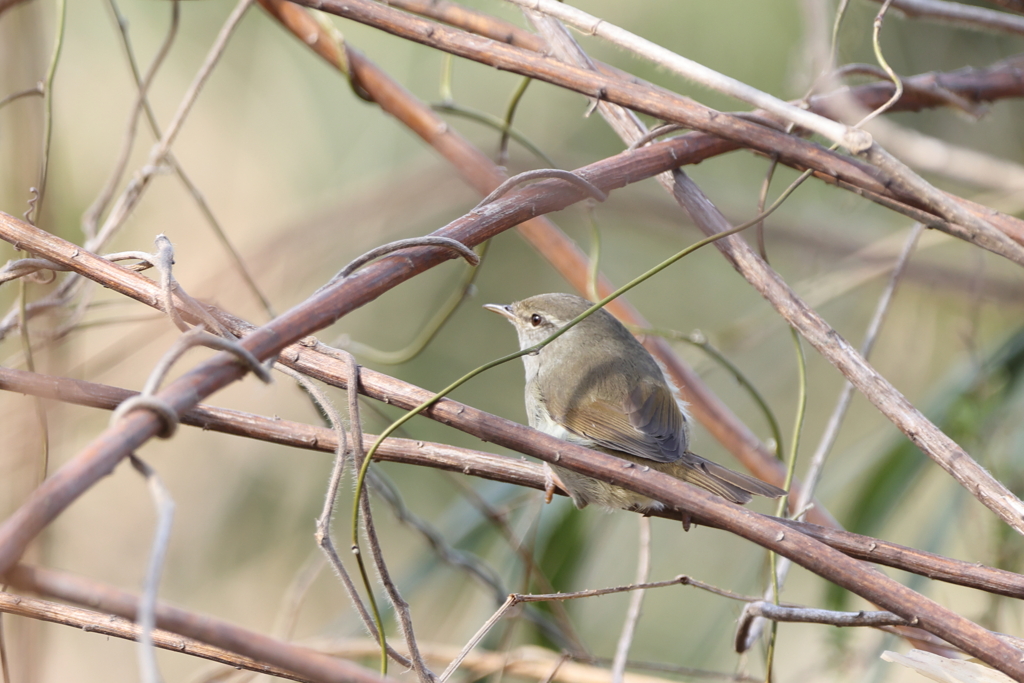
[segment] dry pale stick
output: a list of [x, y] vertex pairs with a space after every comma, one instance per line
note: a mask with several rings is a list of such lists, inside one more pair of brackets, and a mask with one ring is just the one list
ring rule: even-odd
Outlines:
[[831, 141], [856, 153], [865, 152], [873, 143], [868, 133], [802, 109], [731, 77], [724, 75], [610, 23], [555, 0], [507, 0], [513, 4], [548, 15], [571, 25], [588, 35], [595, 35], [653, 61], [657, 64], [699, 84], [753, 105], [823, 136]]
[[147, 481], [158, 517], [153, 543], [142, 596], [140, 600], [137, 620], [142, 631], [139, 638], [140, 646], [138, 654], [141, 680], [145, 683], [159, 683], [161, 678], [156, 660], [153, 632], [156, 628], [156, 611], [158, 590], [173, 521], [175, 505], [170, 493], [156, 472], [146, 463], [134, 455], [129, 457], [133, 466]]
[[[617, 646], [612, 665], [612, 683], [623, 683], [628, 656], [640, 615], [643, 601], [646, 592], [643, 588], [632, 592], [626, 616]], [[642, 584], [648, 581], [650, 572], [651, 552], [651, 525], [650, 518], [646, 516], [638, 517], [639, 530], [638, 564], [635, 584]]]

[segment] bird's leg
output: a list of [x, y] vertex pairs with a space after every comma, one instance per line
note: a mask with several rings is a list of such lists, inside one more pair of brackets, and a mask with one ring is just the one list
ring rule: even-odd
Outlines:
[[692, 520], [690, 513], [685, 511], [681, 511], [681, 519], [684, 532], [689, 532]]
[[561, 480], [558, 475], [551, 467], [548, 463], [544, 463], [544, 481], [545, 503], [551, 504], [556, 487], [568, 493], [568, 489]]

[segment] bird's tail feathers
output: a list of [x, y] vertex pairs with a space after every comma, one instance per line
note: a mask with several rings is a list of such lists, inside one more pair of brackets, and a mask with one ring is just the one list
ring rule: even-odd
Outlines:
[[787, 491], [748, 475], [737, 472], [690, 452], [686, 456], [693, 459], [686, 473], [687, 481], [740, 505], [745, 504], [751, 500], [753, 494], [760, 495], [769, 498], [780, 498]]

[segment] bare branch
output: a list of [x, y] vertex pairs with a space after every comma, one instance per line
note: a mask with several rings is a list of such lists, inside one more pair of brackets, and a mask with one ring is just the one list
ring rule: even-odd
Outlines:
[[[350, 46], [346, 46], [349, 64], [360, 90], [372, 96], [384, 110], [398, 119], [450, 161], [467, 183], [485, 196], [506, 179], [504, 172], [442, 120], [428, 107], [395, 82]], [[725, 404], [710, 391], [699, 375], [681, 360], [663, 338], [648, 336], [641, 341], [664, 364], [690, 407], [691, 414], [717, 439], [750, 470], [766, 481], [781, 483], [784, 473], [779, 462]], [[533, 217], [517, 226], [518, 231], [532, 245], [580, 292], [586, 292], [589, 285], [589, 261], [574, 242], [545, 217]], [[336, 68], [340, 68], [341, 60], [335, 51], [335, 44], [310, 17], [307, 11], [285, 0], [261, 0], [261, 4], [297, 36]], [[651, 326], [623, 297], [609, 303], [608, 310], [626, 323], [643, 328]], [[811, 514], [814, 521], [825, 524], [834, 521], [823, 508], [817, 507]], [[598, 291], [603, 297], [614, 289], [604, 277], [598, 278]], [[673, 155], [694, 155], [697, 149], [673, 150]], [[530, 50], [544, 42], [534, 37]], [[506, 31], [505, 25], [501, 24], [492, 30]], [[429, 10], [438, 8], [438, 3], [431, 2]], [[480, 22], [469, 22], [478, 28]]]
[[149, 564], [146, 574], [143, 593], [139, 608], [138, 623], [142, 630], [139, 638], [140, 646], [139, 653], [140, 677], [143, 683], [159, 683], [162, 679], [157, 665], [154, 647], [153, 633], [156, 622], [155, 612], [160, 580], [174, 516], [175, 505], [170, 493], [157, 474], [149, 465], [134, 455], [129, 457], [133, 466], [147, 481], [157, 514], [157, 525], [154, 534]]
[[940, 23], [949, 24], [962, 28], [1024, 35], [1024, 17], [966, 4], [939, 0], [893, 0], [892, 6], [908, 17], [919, 18]]
[[[0, 612], [14, 614], [24, 617], [65, 625], [88, 632], [134, 641], [140, 640], [143, 629], [129, 618], [114, 616], [104, 613], [26, 597], [0, 591]], [[227, 649], [221, 648], [162, 629], [152, 631], [152, 641], [156, 647], [225, 664], [231, 667], [269, 674], [288, 679], [314, 683], [320, 679], [297, 675], [285, 669], [263, 663], [258, 659], [239, 655]]]
[[[297, 674], [304, 680], [323, 681], [337, 681], [341, 683], [379, 683], [392, 680], [350, 662], [323, 654], [314, 650], [275, 639], [214, 618], [158, 603], [155, 610], [158, 627], [251, 659], [261, 667], [265, 664]], [[106, 623], [111, 621], [111, 614], [130, 621], [138, 611], [139, 597], [114, 587], [70, 574], [42, 568], [19, 566], [3, 578], [19, 589], [91, 607], [105, 613], [100, 618]], [[137, 638], [140, 627], [128, 624], [134, 631], [130, 637]], [[11, 602], [24, 601], [28, 598], [12, 596]], [[171, 647], [180, 650], [180, 638]], [[161, 636], [158, 630], [153, 636], [156, 643]], [[82, 618], [94, 618], [82, 614]]]
[[[641, 589], [631, 592], [631, 597], [615, 653], [612, 666], [612, 683], [623, 683], [624, 675], [629, 653], [637, 623], [640, 617], [645, 590]], [[637, 573], [635, 584], [642, 584], [648, 581], [650, 570], [651, 526], [649, 517], [641, 516], [638, 521], [640, 527], [638, 537], [639, 541]]]
[[[1006, 241], [1006, 219], [995, 220], [989, 213], [976, 211], [961, 200], [938, 192], [877, 145], [871, 145], [863, 154], [876, 168], [843, 157], [797, 137], [741, 117], [711, 110], [681, 96], [641, 83], [564, 64], [512, 46], [493, 43], [485, 44], [472, 36], [401, 12], [368, 0], [299, 0], [304, 4], [385, 30], [395, 35], [495, 67], [548, 82], [599, 100], [605, 100], [647, 114], [714, 134], [738, 145], [769, 155], [778, 154], [781, 162], [802, 170], [809, 168], [831, 183], [851, 172], [871, 178], [870, 184], [878, 184], [883, 193], [893, 192], [900, 200], [932, 212], [939, 212], [941, 219], [962, 224], [969, 236], [985, 235], [986, 248], [995, 247], [1018, 263], [1024, 264], [1024, 249]], [[1024, 244], [1023, 223], [1015, 228]], [[833, 173], [821, 173], [827, 165]]]

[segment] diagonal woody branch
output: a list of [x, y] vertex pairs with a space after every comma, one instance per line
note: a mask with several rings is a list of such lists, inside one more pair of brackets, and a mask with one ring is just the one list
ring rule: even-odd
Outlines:
[[[371, 671], [353, 662], [267, 636], [209, 616], [158, 603], [156, 610], [156, 620], [159, 628], [241, 656], [253, 662], [255, 670], [270, 674], [279, 668], [298, 675], [298, 679], [326, 683], [396, 683], [394, 678], [382, 678], [378, 672]], [[88, 606], [106, 613], [99, 616], [110, 624], [117, 624], [117, 620], [107, 616], [112, 614], [128, 620], [135, 620], [140, 601], [137, 596], [114, 587], [68, 573], [37, 567], [20, 565], [4, 576], [3, 580], [21, 589]], [[203, 648], [195, 647], [189, 654], [199, 654]], [[191, 643], [179, 643], [178, 650]], [[230, 662], [237, 666], [245, 662]]]
[[[0, 592], [0, 612], [67, 626], [91, 633], [135, 641], [141, 637], [142, 628], [134, 622], [134, 614], [119, 618], [108, 614], [46, 601]], [[292, 672], [215, 646], [162, 629], [154, 629], [152, 633], [152, 642], [155, 647], [224, 664], [232, 667], [294, 680], [314, 683], [315, 679], [299, 676]], [[373, 679], [366, 678], [367, 683]]]
[[[716, 242], [716, 247], [723, 252], [738, 271], [802, 334], [893, 422], [913, 440], [916, 435], [925, 435], [929, 441], [927, 453], [986, 505], [1020, 532], [1024, 534], [1024, 504], [920, 413], [886, 380], [869, 366], [862, 356], [796, 295], [773, 270], [756, 255], [743, 239], [735, 236]], [[659, 175], [659, 180], [687, 212], [698, 227], [708, 235], [729, 229], [729, 223], [686, 174], [678, 170]], [[529, 18], [539, 27], [551, 45], [554, 53], [581, 67], [590, 67], [589, 60], [565, 29], [550, 17], [530, 14]], [[644, 133], [643, 126], [626, 110], [611, 103], [603, 102], [598, 105], [602, 115], [626, 142], [632, 142]], [[803, 324], [796, 324], [792, 316], [787, 316], [786, 311], [795, 307], [805, 313]], [[776, 288], [768, 288], [763, 284], [770, 280]], [[877, 386], [871, 387], [867, 377]]]
[[[932, 213], [949, 222], [961, 224], [957, 237], [967, 238], [1024, 266], [1024, 249], [1006, 234], [1004, 225], [990, 222], [991, 210], [978, 211], [955, 197], [937, 192], [910, 172], [897, 172], [898, 163], [875, 144], [867, 151], [873, 162], [888, 170], [839, 155], [816, 144], [740, 117], [712, 110], [682, 96], [635, 81], [579, 68], [526, 50], [488, 40], [404, 13], [368, 0], [296, 0], [303, 4], [369, 25], [410, 40], [498, 68], [545, 81], [586, 95], [719, 136], [741, 146], [768, 155], [777, 155], [782, 163], [798, 168], [808, 168], [835, 177], [858, 177], [854, 184]], [[1024, 231], [1019, 225], [1016, 234], [1024, 244]]]
[[[309, 15], [308, 11], [285, 0], [259, 0], [265, 9], [328, 62], [340, 69], [346, 63], [358, 88], [423, 139], [448, 160], [468, 184], [482, 195], [487, 195], [507, 179], [506, 173], [422, 102], [394, 81], [358, 51], [346, 45], [347, 60], [340, 59], [337, 45]], [[764, 447], [762, 442], [707, 386], [701, 378], [672, 349], [665, 339], [649, 336], [641, 341], [666, 367], [690, 408], [691, 414], [750, 471], [760, 478], [781, 485], [784, 478], [784, 469], [774, 454]], [[524, 221], [517, 228], [521, 235], [542, 254], [575, 289], [582, 293], [587, 291], [589, 260], [579, 249], [575, 243], [547, 218], [541, 216]], [[624, 297], [610, 303], [607, 309], [625, 323], [644, 328], [651, 326]], [[812, 521], [831, 526], [838, 525], [823, 506], [810, 512]], [[603, 275], [598, 282], [598, 294], [605, 296], [615, 289]], [[684, 158], [694, 150], [672, 149], [672, 155]]]
[[[951, 475], [980, 501], [1019, 533], [1024, 534], [1024, 503], [976, 462], [957, 444], [919, 411], [854, 348], [796, 294], [770, 266], [761, 259], [744, 240], [725, 238], [716, 244], [733, 266], [768, 300], [781, 316], [805, 338], [921, 450]], [[676, 196], [701, 229], [711, 234], [726, 228], [730, 224], [685, 174], [676, 172]]]
[[[1024, 666], [1020, 652], [974, 623], [835, 550], [772, 519], [737, 506], [662, 473], [634, 467], [624, 468], [622, 460], [533, 431], [525, 440], [523, 427], [473, 410], [487, 440], [503, 439], [519, 451], [649, 496], [786, 556], [817, 574], [908, 620], [915, 620], [923, 628], [1023, 682]], [[131, 413], [106, 430], [40, 486], [17, 511], [0, 526], [0, 574], [12, 568], [32, 537], [126, 456], [164, 429], [159, 417], [146, 411]], [[434, 247], [421, 247], [382, 260], [316, 295], [243, 338], [240, 344], [256, 357], [264, 360], [428, 268], [452, 257], [449, 251]], [[435, 233], [473, 246], [515, 223], [519, 214], [533, 215], [559, 202], [570, 203], [582, 197], [573, 189], [551, 187], [557, 181], [546, 181], [515, 192]], [[189, 371], [156, 395], [179, 414], [193, 407], [203, 398], [243, 376], [244, 368], [223, 352]], [[79, 268], [102, 260], [81, 250], [62, 248], [40, 254], [57, 262]], [[0, 213], [0, 227], [5, 238], [26, 242], [43, 232]], [[603, 190], [612, 189], [607, 176], [590, 172], [586, 178]], [[441, 401], [428, 410], [433, 413], [455, 402]]]
[[[108, 474], [121, 458], [161, 432], [161, 421], [148, 411], [135, 411], [107, 430], [31, 494], [28, 500], [0, 526], [0, 572], [12, 565], [39, 532], [98, 479]], [[453, 257], [448, 248], [424, 246], [406, 249], [399, 255], [386, 257], [332, 286], [324, 288], [299, 305], [253, 332], [241, 345], [260, 360], [274, 356], [291, 343], [329, 325], [405, 281]], [[433, 236], [446, 237], [473, 247], [530, 218], [563, 208], [587, 197], [563, 180], [546, 180], [514, 191], [434, 232]], [[132, 297], [136, 274], [48, 233], [0, 212], [0, 238], [91, 278], [94, 271], [107, 274], [105, 286]], [[576, 171], [582, 177], [605, 192], [648, 178], [677, 164], [672, 141], [621, 154]], [[245, 369], [223, 353], [180, 378], [156, 396], [180, 415], [206, 396], [243, 377]], [[148, 305], [156, 305], [163, 295], [154, 282], [146, 295]]]
[[[734, 235], [717, 241], [715, 245], [731, 263], [771, 304], [796, 329], [890, 420], [912, 441], [985, 505], [1020, 533], [1024, 534], [1024, 503], [972, 459], [968, 454], [917, 410], [896, 388], [870, 366], [861, 354], [848, 343], [793, 291], [773, 269], [764, 262], [741, 237]], [[659, 179], [702, 231], [709, 236], [733, 227], [692, 180], [680, 169], [660, 175]], [[531, 19], [539, 25], [556, 54], [563, 55], [577, 65], [588, 66], [589, 60], [564, 29], [549, 17], [530, 15]], [[600, 109], [619, 135], [628, 143], [642, 135], [642, 127], [626, 110], [609, 103], [601, 103]]]
[[[1024, 598], [1024, 575], [945, 557], [871, 537], [793, 520], [778, 520], [854, 558], [899, 569], [942, 581], [1014, 598]], [[545, 477], [543, 466], [526, 460], [442, 444], [391, 437], [381, 444], [374, 459], [450, 471], [544, 491]], [[337, 431], [324, 427], [257, 415], [206, 405], [199, 405], [181, 416], [181, 423], [200, 428], [302, 449], [333, 453], [337, 446]], [[23, 393], [85, 406], [110, 410], [137, 393], [126, 389], [66, 378], [48, 376], [0, 367], [0, 390]], [[430, 396], [430, 392], [392, 377], [364, 368], [360, 372], [360, 391], [365, 395], [407, 409], [414, 407]], [[473, 408], [453, 402], [441, 415], [455, 428], [479, 437]], [[347, 389], [347, 376], [335, 374], [330, 368], [310, 365], [301, 356], [291, 363], [298, 370], [314, 374], [329, 384]], [[682, 519], [677, 511], [663, 510], [651, 514], [670, 519]], [[369, 449], [376, 439], [375, 435], [363, 434], [364, 448]], [[527, 439], [531, 429], [521, 425], [521, 430]], [[696, 520], [711, 527], [705, 520]]]

